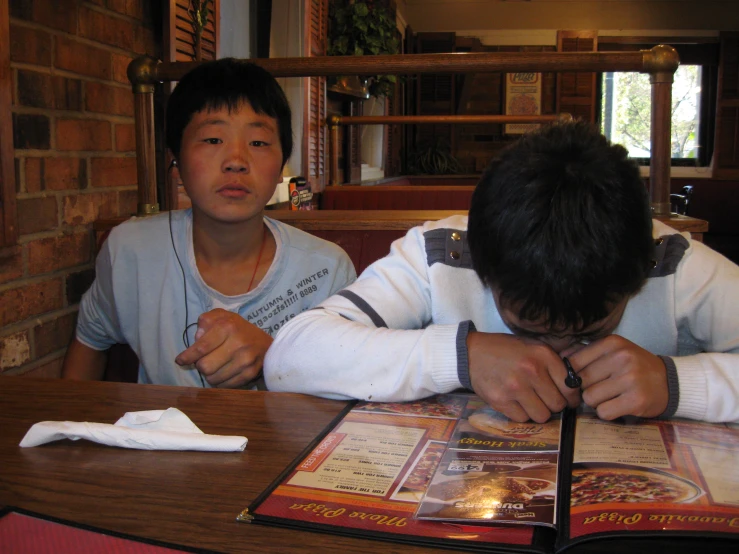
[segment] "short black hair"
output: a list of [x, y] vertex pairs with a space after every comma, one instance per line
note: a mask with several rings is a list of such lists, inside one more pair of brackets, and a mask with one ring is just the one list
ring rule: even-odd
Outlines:
[[468, 227], [468, 237], [474, 269], [483, 282], [498, 293], [499, 302], [506, 308], [515, 310], [521, 319], [540, 322], [552, 328], [579, 331], [606, 317], [616, 303], [641, 289], [653, 265], [654, 249], [651, 214], [646, 187], [635, 164], [624, 147], [611, 143], [592, 125], [581, 121], [551, 125], [525, 135], [500, 153], [485, 170], [472, 196]]
[[292, 123], [290, 106], [282, 89], [275, 79], [269, 72], [255, 64], [230, 58], [223, 58], [213, 61], [205, 62], [188, 72], [178, 83], [168, 100], [166, 112], [166, 143], [175, 158], [179, 157], [182, 138], [185, 128], [195, 114], [205, 109], [216, 110], [226, 107], [231, 111], [238, 108], [240, 103], [248, 102], [256, 113], [270, 116], [277, 121], [283, 156], [283, 167], [293, 151]]

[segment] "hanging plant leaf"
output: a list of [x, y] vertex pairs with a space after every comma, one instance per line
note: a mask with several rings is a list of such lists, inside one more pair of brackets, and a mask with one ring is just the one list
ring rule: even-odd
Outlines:
[[[397, 36], [395, 13], [386, 6], [372, 2], [358, 2], [354, 0], [331, 0], [329, 7], [329, 29], [327, 55], [365, 55], [398, 54], [401, 49]], [[377, 97], [391, 95], [396, 76], [377, 75], [371, 77], [370, 94]]]

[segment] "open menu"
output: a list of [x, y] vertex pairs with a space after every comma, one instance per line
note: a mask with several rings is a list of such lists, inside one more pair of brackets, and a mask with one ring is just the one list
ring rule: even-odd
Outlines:
[[628, 548], [662, 548], [674, 552], [689, 552], [700, 547], [715, 551], [739, 552], [739, 426], [728, 424], [711, 424], [682, 420], [638, 420], [606, 422], [592, 414], [569, 412], [544, 424], [513, 422], [486, 406], [475, 395], [449, 394], [409, 403], [357, 403], [349, 406], [279, 478], [238, 517], [243, 521], [409, 543], [473, 550], [512, 552], [618, 552]]

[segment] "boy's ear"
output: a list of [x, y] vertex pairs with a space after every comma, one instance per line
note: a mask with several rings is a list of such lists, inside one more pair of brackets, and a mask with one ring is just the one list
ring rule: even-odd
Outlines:
[[182, 180], [180, 174], [178, 161], [176, 159], [172, 159], [169, 165], [169, 179], [174, 182], [178, 185], [182, 184]]

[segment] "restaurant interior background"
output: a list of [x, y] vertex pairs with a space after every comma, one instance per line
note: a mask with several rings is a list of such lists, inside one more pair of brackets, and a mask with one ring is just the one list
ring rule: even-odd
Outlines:
[[[192, 31], [175, 24], [177, 13], [187, 13], [188, 0], [0, 0], [0, 374], [58, 378], [66, 347], [73, 333], [80, 298], [94, 277], [94, 221], [134, 214], [137, 201], [133, 98], [126, 72], [129, 61], [142, 54], [169, 61], [193, 59]], [[736, 216], [739, 193], [739, 15], [735, 1], [647, 0], [397, 0], [398, 29], [414, 37], [405, 44], [424, 52], [486, 50], [497, 51], [558, 50], [569, 36], [577, 48], [596, 48], [601, 45], [628, 47], [650, 41], [681, 45], [692, 53], [707, 55], [705, 71], [712, 76], [703, 95], [714, 100], [710, 122], [716, 126], [704, 139], [716, 149], [706, 165], [674, 168], [674, 186], [694, 185], [689, 215], [709, 221], [710, 229], [704, 240], [735, 260], [739, 258], [739, 220]], [[238, 57], [269, 53], [273, 56], [298, 56], [318, 53], [326, 44], [309, 33], [311, 16], [325, 19], [328, 0], [215, 0], [216, 23], [203, 33], [203, 58], [232, 55]], [[361, 152], [347, 166], [352, 180], [366, 176], [393, 176], [403, 169], [397, 155], [398, 143], [413, 140], [376, 127], [361, 132]], [[308, 118], [303, 115], [318, 97], [301, 79], [283, 83], [295, 112], [295, 136], [302, 145], [290, 161], [285, 176], [303, 173], [320, 182], [325, 178], [314, 158], [326, 154], [311, 148]], [[466, 97], [432, 98], [433, 106], [455, 111], [462, 105], [487, 110], [501, 83], [482, 79], [473, 86], [454, 85], [446, 76], [431, 76], [432, 90], [454, 90]], [[464, 162], [469, 171], [478, 172], [492, 151], [508, 138], [495, 131], [470, 133], [445, 136], [468, 157]], [[358, 100], [329, 94], [322, 110], [362, 109], [365, 114], [404, 109], [397, 101]], [[554, 110], [560, 92], [553, 75], [542, 91], [542, 108]], [[408, 80], [403, 98], [414, 98], [416, 108], [422, 103], [417, 81]], [[580, 98], [572, 105], [595, 112], [595, 105]], [[265, 38], [265, 25], [270, 26], [269, 43]]]

